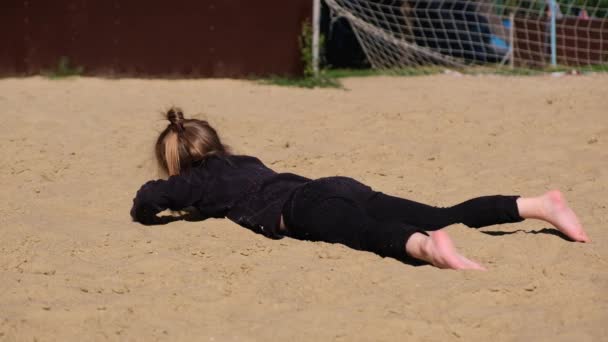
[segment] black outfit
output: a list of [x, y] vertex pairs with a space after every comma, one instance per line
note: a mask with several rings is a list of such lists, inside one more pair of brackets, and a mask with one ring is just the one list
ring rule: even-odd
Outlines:
[[166, 180], [151, 181], [143, 185], [136, 195], [131, 212], [133, 219], [144, 224], [160, 223], [156, 214], [166, 209], [179, 210], [194, 206], [203, 217], [228, 218], [238, 224], [272, 238], [280, 238], [279, 225], [281, 213], [288, 229], [285, 234], [295, 238], [340, 243], [356, 249], [367, 250], [385, 256], [405, 258], [405, 242], [413, 233], [439, 229], [453, 223], [463, 223], [471, 227], [480, 227], [495, 224], [521, 221], [516, 204], [517, 196], [489, 196], [476, 198], [449, 208], [439, 208], [383, 194], [353, 179], [344, 177], [330, 177], [313, 180], [290, 173], [277, 173], [267, 167], [257, 158], [246, 156], [210, 156], [190, 169]]
[[477, 228], [497, 224], [522, 221], [517, 208], [516, 200], [519, 196], [488, 196], [475, 198], [451, 207], [444, 208], [431, 206], [401, 198], [390, 196], [373, 190], [369, 187], [353, 179], [344, 177], [330, 177], [312, 181], [294, 190], [283, 211], [284, 221], [289, 230], [288, 235], [301, 239], [342, 243], [356, 249], [372, 251], [383, 256], [389, 256], [401, 259], [407, 258], [404, 245], [413, 233], [437, 230], [452, 224], [460, 223]]
[[190, 207], [196, 208], [203, 217], [221, 218], [225, 217], [240, 225], [273, 238], [280, 238], [278, 233], [282, 208], [293, 189], [310, 181], [310, 179], [289, 173], [277, 173], [266, 167], [258, 158], [247, 156], [211, 156], [178, 175], [169, 177], [168, 180], [157, 180], [148, 182], [138, 191], [134, 200], [131, 215], [133, 219], [144, 224], [154, 224], [159, 222], [156, 214], [166, 209], [181, 210]]

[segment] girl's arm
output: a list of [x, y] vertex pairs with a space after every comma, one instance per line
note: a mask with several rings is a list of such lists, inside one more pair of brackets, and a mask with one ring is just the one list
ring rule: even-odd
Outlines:
[[167, 180], [156, 180], [145, 183], [138, 191], [133, 201], [133, 206], [131, 210], [131, 217], [136, 221], [146, 225], [159, 224], [166, 223], [161, 219], [155, 215], [167, 209], [174, 210], [181, 210], [191, 206], [200, 201], [204, 192], [200, 181], [197, 177], [190, 175], [179, 175], [177, 176], [172, 176]]

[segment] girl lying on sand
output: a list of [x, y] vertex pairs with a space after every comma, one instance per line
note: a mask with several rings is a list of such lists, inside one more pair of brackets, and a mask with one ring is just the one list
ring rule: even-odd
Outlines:
[[167, 223], [167, 219], [156, 215], [167, 209], [177, 211], [195, 208], [199, 218], [228, 218], [238, 224], [272, 238], [287, 236], [298, 239], [339, 243], [350, 247], [400, 259], [413, 258], [427, 262], [440, 268], [463, 269], [485, 269], [480, 264], [465, 257], [456, 251], [450, 238], [442, 228], [458, 223], [477, 228], [497, 224], [519, 222], [529, 218], [545, 220], [574, 241], [585, 242], [590, 241], [576, 215], [569, 207], [559, 191], [551, 191], [537, 197], [501, 196], [497, 195], [474, 198], [451, 207], [434, 207], [378, 192], [353, 179], [344, 177], [330, 177], [313, 180], [290, 173], [276, 173], [254, 157], [231, 154], [209, 122], [195, 119], [185, 119], [180, 109], [172, 108], [166, 114], [169, 124], [156, 141], [156, 158], [161, 167], [170, 177], [166, 180], [156, 180], [145, 183], [137, 193], [131, 211], [134, 220], [146, 225]]

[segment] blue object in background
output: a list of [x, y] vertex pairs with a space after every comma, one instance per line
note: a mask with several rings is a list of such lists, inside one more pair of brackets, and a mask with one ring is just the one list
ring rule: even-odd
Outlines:
[[492, 34], [490, 42], [494, 49], [497, 51], [505, 52], [508, 51], [509, 47], [508, 43], [499, 37]]
[[[509, 49], [509, 43], [504, 40], [501, 38], [495, 35], [491, 35], [490, 39], [490, 43], [494, 49], [498, 52], [503, 53], [507, 53]], [[503, 19], [502, 22], [504, 28], [508, 31], [511, 29], [511, 24], [509, 19]]]

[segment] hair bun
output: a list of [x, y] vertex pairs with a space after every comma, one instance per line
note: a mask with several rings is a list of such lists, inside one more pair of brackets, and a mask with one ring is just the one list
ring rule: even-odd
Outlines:
[[167, 111], [166, 116], [167, 120], [168, 120], [173, 124], [179, 126], [181, 126], [183, 119], [184, 121], [184, 116], [182, 111], [181, 109], [176, 107], [172, 107]]

